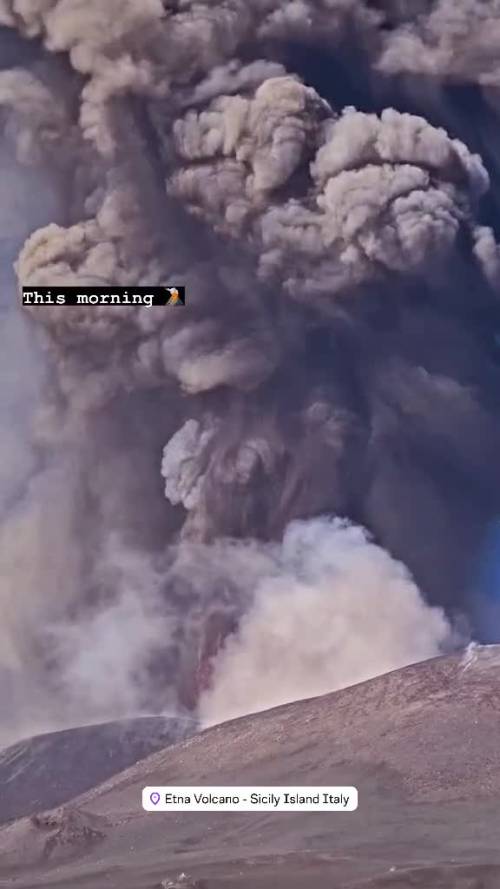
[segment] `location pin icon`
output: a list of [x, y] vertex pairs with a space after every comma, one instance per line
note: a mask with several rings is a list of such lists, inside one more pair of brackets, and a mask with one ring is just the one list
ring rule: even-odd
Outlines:
[[150, 796], [150, 799], [153, 804], [153, 805], [157, 805], [159, 803], [160, 799], [160, 794], [157, 792], [152, 792]]

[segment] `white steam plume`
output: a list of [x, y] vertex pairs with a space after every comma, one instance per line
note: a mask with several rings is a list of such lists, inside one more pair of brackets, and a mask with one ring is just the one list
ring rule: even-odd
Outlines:
[[442, 611], [426, 604], [405, 567], [368, 539], [365, 530], [341, 521], [320, 519], [294, 523], [287, 529], [282, 544], [274, 549], [272, 570], [260, 578], [253, 595], [253, 604], [241, 620], [237, 634], [230, 637], [216, 659], [212, 688], [201, 698], [200, 713], [207, 725], [288, 702], [333, 691], [440, 653], [452, 642], [453, 632]]
[[[145, 702], [141, 696], [147, 687], [148, 658], [153, 651], [166, 651], [171, 644], [175, 624], [169, 617], [161, 596], [162, 577], [154, 572], [149, 559], [125, 547], [116, 540], [109, 540], [100, 563], [101, 580], [110, 590], [108, 601], [75, 616], [74, 620], [65, 620], [46, 627], [48, 642], [60, 668], [56, 681], [57, 691], [70, 709], [71, 719], [77, 721], [83, 713], [88, 720], [96, 721], [142, 713]], [[169, 700], [167, 686], [163, 704], [165, 709], [175, 706], [175, 701]], [[170, 687], [174, 684], [171, 676]]]

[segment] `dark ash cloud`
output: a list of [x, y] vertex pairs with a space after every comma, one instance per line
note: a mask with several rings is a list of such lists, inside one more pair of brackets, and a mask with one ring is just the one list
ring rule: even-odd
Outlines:
[[[28, 323], [39, 344], [43, 388], [33, 419], [25, 483], [3, 509], [0, 542], [9, 607], [3, 667], [24, 701], [44, 700], [40, 687], [67, 707], [69, 721], [192, 706], [201, 660], [216, 653], [229, 627], [235, 648], [218, 659], [209, 719], [229, 711], [221, 702], [235, 663], [259, 702], [261, 664], [275, 664], [280, 647], [266, 629], [270, 613], [286, 649], [309, 614], [312, 641], [296, 666], [308, 694], [432, 654], [456, 643], [456, 624], [478, 631], [475, 567], [485, 533], [500, 511], [499, 353], [495, 335], [500, 329], [499, 170], [489, 136], [497, 119], [500, 10], [496, 1], [355, 3], [344, 0], [210, 3], [101, 0], [0, 0], [0, 46], [23, 48], [16, 62], [0, 72], [0, 143], [18, 177], [30, 174], [39, 189], [51, 183], [45, 218], [28, 218], [16, 242], [18, 282], [27, 285], [187, 283], [189, 304], [183, 312], [113, 307], [32, 309]], [[375, 604], [382, 616], [371, 656], [361, 657]], [[300, 573], [303, 559], [324, 558], [321, 575]], [[464, 98], [472, 90], [480, 99], [473, 119]], [[343, 626], [344, 642], [331, 644], [336, 624]], [[380, 597], [397, 577], [399, 593]], [[290, 694], [277, 682], [273, 702]], [[13, 213], [2, 196], [2, 220]], [[360, 557], [350, 562], [353, 539]]]

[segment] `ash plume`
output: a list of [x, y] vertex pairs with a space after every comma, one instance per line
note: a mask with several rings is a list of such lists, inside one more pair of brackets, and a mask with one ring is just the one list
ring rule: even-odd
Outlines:
[[497, 0], [488, 0], [478, 3], [473, 0], [437, 0], [437, 2], [419, 4], [412, 15], [401, 16], [398, 29], [389, 38], [380, 59], [381, 70], [391, 71], [427, 73], [448, 79], [471, 80], [483, 86], [498, 86], [500, 82], [500, 67], [498, 53], [500, 38], [500, 7]]
[[[198, 705], [197, 662], [206, 648], [214, 662], [200, 710], [209, 721], [288, 699], [293, 692], [277, 675], [263, 695], [258, 652], [275, 668], [284, 649], [303, 695], [318, 693], [433, 654], [457, 643], [457, 632], [481, 634], [476, 560], [500, 510], [498, 326], [500, 322], [499, 170], [448, 85], [476, 86], [485, 92], [478, 114], [496, 116], [498, 105], [495, 53], [500, 25], [498, 3], [459, 2], [454, 16], [447, 0], [383, 4], [328, 0], [193, 2], [186, 0], [0, 0], [0, 48], [16, 45], [15, 59], [0, 71], [0, 160], [13, 175], [0, 200], [0, 221], [9, 233], [4, 266], [14, 261], [20, 286], [187, 284], [188, 304], [182, 311], [129, 307], [33, 307], [23, 313], [12, 295], [8, 316], [24, 335], [26, 347], [5, 352], [11, 373], [1, 393], [11, 417], [16, 398], [28, 407], [2, 451], [4, 467], [17, 460], [19, 481], [4, 498], [1, 515], [2, 605], [6, 613], [0, 683], [4, 672], [25, 728], [52, 701], [67, 723]], [[32, 184], [41, 213], [8, 197], [15, 181]], [[316, 75], [315, 54], [331, 64], [332, 77]], [[312, 631], [291, 663], [304, 620]], [[349, 96], [356, 59], [361, 86]], [[371, 641], [372, 607], [379, 616], [376, 638]], [[25, 388], [31, 362], [39, 384]], [[394, 73], [412, 76], [395, 89]], [[20, 732], [17, 716], [7, 732]], [[429, 102], [430, 81], [439, 99]]]

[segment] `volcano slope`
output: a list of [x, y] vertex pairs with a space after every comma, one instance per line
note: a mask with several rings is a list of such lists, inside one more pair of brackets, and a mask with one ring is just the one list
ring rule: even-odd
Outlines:
[[92, 725], [39, 735], [0, 750], [0, 824], [62, 804], [154, 752], [193, 734], [196, 727], [194, 720], [166, 717], [145, 717]]
[[[83, 889], [150, 889], [185, 871], [210, 889], [237, 887], [241, 889], [369, 889], [410, 889], [497, 889], [500, 883], [500, 753], [497, 736], [500, 725], [500, 646], [488, 646], [414, 665], [333, 694], [287, 705], [217, 726], [156, 753], [46, 817], [18, 820], [0, 830], [0, 887], [79, 887]], [[359, 809], [352, 814], [145, 814], [141, 809], [141, 790], [145, 785], [166, 784], [353, 784], [359, 788]]]

